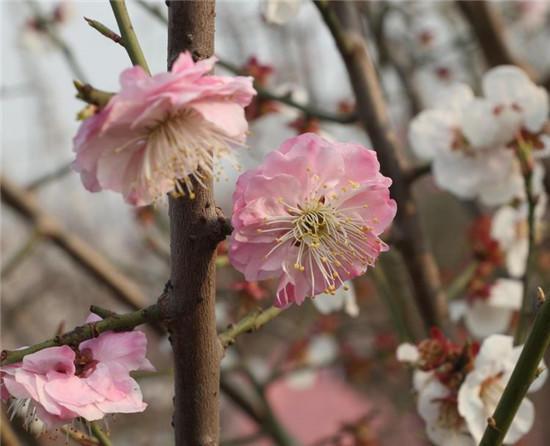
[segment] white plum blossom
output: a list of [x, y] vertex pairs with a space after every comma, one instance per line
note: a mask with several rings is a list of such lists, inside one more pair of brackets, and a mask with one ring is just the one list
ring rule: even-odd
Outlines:
[[[476, 101], [470, 88], [463, 84], [456, 84], [440, 95], [439, 105], [435, 108], [424, 110], [412, 121], [409, 131], [409, 139], [413, 150], [420, 158], [433, 161], [432, 168], [436, 184], [461, 198], [468, 199], [479, 197], [484, 204], [493, 205], [505, 203], [522, 193], [523, 184], [519, 164], [515, 158], [513, 151], [502, 147], [486, 148], [484, 138], [484, 128], [470, 126], [466, 135], [463, 122], [468, 119], [472, 104]], [[475, 141], [484, 145], [474, 146], [468, 141]]]
[[520, 281], [511, 279], [497, 279], [494, 283], [490, 285], [487, 296], [469, 296], [466, 298], [452, 302], [449, 307], [451, 320], [456, 321], [463, 318], [466, 327], [471, 334], [476, 338], [481, 339], [493, 334], [505, 332], [509, 326], [514, 313], [517, 310], [521, 307], [521, 303], [523, 291], [523, 286]]
[[323, 314], [328, 314], [334, 312], [343, 310], [347, 314], [352, 317], [358, 316], [359, 312], [359, 308], [357, 304], [355, 290], [352, 281], [346, 281], [344, 285], [336, 290], [333, 294], [325, 293], [316, 296], [312, 301], [318, 311]]
[[[478, 444], [487, 426], [487, 419], [492, 416], [520, 354], [522, 346], [514, 347], [512, 337], [503, 335], [492, 335], [484, 341], [474, 363], [474, 369], [469, 372], [460, 388], [458, 395], [458, 411], [466, 421], [470, 433]], [[522, 438], [532, 427], [535, 415], [533, 403], [526, 398], [521, 403], [513, 421], [504, 439], [504, 444], [514, 444]], [[547, 372], [543, 371], [535, 380], [530, 387], [529, 392], [537, 390], [542, 386], [546, 378]]]
[[424, 384], [423, 388], [418, 392], [417, 407], [417, 411], [426, 423], [426, 432], [428, 437], [434, 445], [445, 446], [475, 446], [475, 443], [469, 432], [464, 420], [457, 411], [455, 402], [453, 402], [450, 390], [436, 379], [431, 376]]
[[[488, 146], [499, 146], [508, 144], [515, 138], [519, 131], [524, 130], [532, 134], [538, 134], [543, 128], [548, 119], [549, 107], [547, 91], [532, 82], [524, 71], [515, 66], [503, 65], [489, 70], [484, 76], [482, 82], [483, 98], [476, 99], [471, 105], [463, 123], [466, 135], [470, 131], [474, 134], [483, 129], [482, 137]], [[471, 141], [474, 146], [476, 141]]]
[[[417, 411], [426, 424], [426, 434], [432, 443], [439, 446], [475, 446], [473, 439], [469, 434], [465, 421], [458, 412], [456, 401], [456, 391], [441, 382], [433, 370], [427, 371], [415, 368], [413, 375], [413, 386], [417, 394]], [[396, 356], [399, 361], [411, 364], [414, 367], [419, 366], [422, 359], [422, 354], [416, 345], [409, 343], [403, 343], [397, 348]]]
[[546, 90], [533, 84], [521, 69], [510, 66], [501, 66], [488, 71], [483, 79], [483, 98], [475, 98], [470, 88], [463, 84], [455, 84], [439, 94], [432, 108], [425, 110], [412, 120], [409, 132], [409, 139], [413, 150], [420, 158], [432, 161], [432, 169], [435, 181], [438, 186], [464, 199], [479, 198], [484, 205], [494, 206], [508, 203], [514, 199], [523, 199], [525, 195], [521, 167], [515, 153], [514, 146], [524, 142], [531, 146], [534, 159], [546, 156], [550, 151], [549, 139], [545, 133], [545, 126], [548, 116], [548, 95]]

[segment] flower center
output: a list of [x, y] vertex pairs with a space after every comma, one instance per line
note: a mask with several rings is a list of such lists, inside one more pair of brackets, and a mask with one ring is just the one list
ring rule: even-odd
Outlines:
[[501, 397], [504, 390], [504, 386], [502, 380], [503, 373], [501, 372], [496, 375], [489, 377], [483, 381], [480, 388], [479, 395], [484, 405], [485, 410], [488, 416], [492, 416]]
[[[369, 251], [379, 252], [381, 241], [376, 237], [368, 236], [372, 231], [370, 227], [364, 225], [359, 218], [348, 215], [346, 211], [352, 209], [340, 209], [332, 205], [329, 197], [324, 195], [310, 199], [301, 205], [290, 205], [284, 202], [282, 198], [277, 199], [286, 207], [287, 215], [269, 218], [265, 221], [268, 226], [277, 225], [266, 229], [258, 229], [258, 232], [271, 232], [276, 231], [282, 234], [276, 240], [276, 246], [266, 255], [268, 256], [284, 245], [298, 247], [293, 267], [302, 273], [306, 270], [314, 293], [319, 279], [316, 275], [319, 271], [323, 280], [323, 288], [325, 293], [333, 293], [343, 282], [340, 273], [351, 274], [350, 268], [359, 266], [364, 269], [374, 263], [374, 259], [365, 253]], [[356, 208], [367, 206], [363, 205]]]
[[193, 186], [194, 181], [202, 185], [206, 177], [217, 176], [214, 167], [215, 159], [231, 153], [231, 145], [243, 145], [240, 141], [228, 135], [221, 129], [203, 118], [201, 114], [191, 108], [187, 108], [174, 113], [169, 113], [162, 119], [155, 122], [133, 140], [118, 148], [117, 153], [136, 145], [143, 147], [142, 169], [134, 187], [144, 187], [156, 196], [160, 195], [167, 181], [173, 185], [174, 193], [179, 196], [188, 193], [190, 197], [194, 199]]
[[455, 397], [450, 396], [445, 398], [438, 400], [440, 404], [439, 407], [439, 414], [438, 423], [441, 428], [457, 431], [464, 425], [464, 420], [458, 411], [458, 405]]
[[84, 350], [76, 352], [75, 365], [75, 375], [84, 378], [88, 377], [94, 370], [99, 361], [95, 360], [93, 357], [92, 351], [89, 349], [84, 349]]

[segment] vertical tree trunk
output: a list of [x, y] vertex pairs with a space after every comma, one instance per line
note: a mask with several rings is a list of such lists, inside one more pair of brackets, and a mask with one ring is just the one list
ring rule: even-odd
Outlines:
[[[217, 244], [225, 237], [223, 219], [216, 210], [213, 199], [212, 178], [203, 180], [204, 187], [194, 181], [194, 199], [187, 196], [179, 198], [169, 197], [169, 210], [171, 233], [171, 286], [163, 307], [164, 320], [169, 331], [174, 355], [175, 387], [173, 426], [177, 446], [215, 446], [219, 441], [219, 366], [222, 354], [222, 348], [217, 336], [215, 318], [215, 252]], [[168, 68], [182, 51], [190, 51], [195, 60], [211, 56], [214, 50], [215, 2], [208, 0], [195, 1], [168, 1], [169, 11], [168, 38]]]

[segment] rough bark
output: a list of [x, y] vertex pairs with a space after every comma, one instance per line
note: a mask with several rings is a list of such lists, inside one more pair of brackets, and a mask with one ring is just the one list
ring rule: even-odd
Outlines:
[[394, 180], [390, 191], [398, 204], [396, 220], [397, 245], [403, 256], [413, 285], [415, 298], [426, 327], [444, 325], [446, 318], [446, 304], [439, 277], [438, 268], [428, 247], [418, 217], [416, 204], [411, 192], [407, 178], [405, 163], [399, 156], [402, 152], [397, 138], [392, 128], [373, 61], [367, 49], [362, 33], [362, 27], [354, 2], [340, 2], [336, 1], [326, 5], [319, 3], [319, 8], [331, 30], [344, 61], [356, 99], [357, 109], [360, 121], [367, 132], [377, 152], [382, 172]]
[[[204, 187], [194, 181], [194, 199], [188, 195], [178, 198], [169, 196], [169, 210], [171, 233], [171, 275], [168, 296], [163, 303], [164, 320], [170, 333], [170, 338], [174, 354], [175, 391], [173, 424], [177, 446], [213, 446], [219, 443], [219, 367], [222, 354], [222, 348], [217, 336], [215, 318], [215, 251], [218, 244], [226, 235], [225, 221], [216, 209], [213, 200], [212, 179], [204, 179]], [[182, 51], [190, 51], [196, 60], [211, 56], [214, 51], [214, 34], [215, 2], [206, 0], [196, 1], [168, 1], [169, 11], [168, 38], [168, 68]]]

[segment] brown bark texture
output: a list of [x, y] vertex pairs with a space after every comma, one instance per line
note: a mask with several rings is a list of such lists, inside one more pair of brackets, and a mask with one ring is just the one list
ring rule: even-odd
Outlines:
[[[173, 426], [175, 430], [175, 445], [180, 446], [213, 446], [219, 443], [219, 368], [222, 355], [222, 348], [216, 333], [215, 310], [215, 253], [217, 244], [226, 237], [225, 221], [215, 207], [213, 199], [212, 180], [204, 175], [203, 186], [194, 181], [194, 199], [189, 198], [189, 194], [178, 198], [169, 195], [170, 238], [171, 248], [171, 275], [167, 297], [162, 303], [163, 320], [169, 331], [174, 355], [174, 369], [175, 389]], [[213, 55], [214, 49], [215, 1], [203, 0], [199, 1], [167, 1], [169, 9], [168, 40], [168, 65], [169, 69], [181, 51], [190, 51], [196, 61]]]

